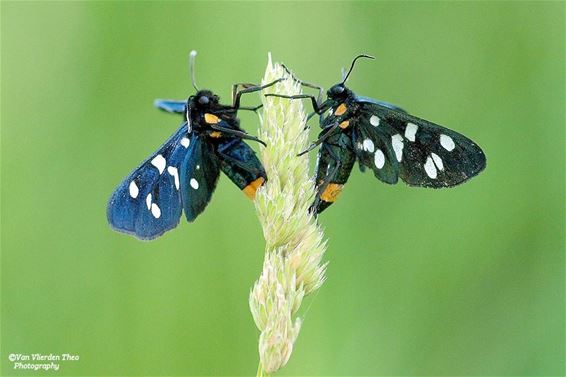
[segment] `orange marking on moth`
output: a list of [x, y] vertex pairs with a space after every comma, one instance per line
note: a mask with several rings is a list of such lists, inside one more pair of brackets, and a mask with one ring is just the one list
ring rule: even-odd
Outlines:
[[205, 113], [204, 115], [205, 121], [206, 123], [211, 124], [215, 124], [220, 122], [220, 118], [215, 115], [209, 113]]
[[219, 131], [214, 131], [210, 133], [210, 137], [215, 138], [220, 138], [222, 135], [223, 134]]
[[339, 125], [340, 128], [344, 129], [348, 127], [349, 125], [349, 121], [347, 120], [342, 122]]
[[259, 188], [265, 181], [264, 177], [260, 177], [253, 181], [249, 184], [242, 190], [246, 196], [252, 200], [256, 199], [255, 198], [256, 193]]
[[330, 202], [331, 203], [336, 201], [341, 192], [343, 188], [342, 184], [333, 183], [329, 183], [322, 194], [321, 195], [321, 199], [326, 202]]
[[335, 116], [340, 116], [344, 114], [347, 110], [346, 104], [342, 103], [336, 109], [334, 113]]

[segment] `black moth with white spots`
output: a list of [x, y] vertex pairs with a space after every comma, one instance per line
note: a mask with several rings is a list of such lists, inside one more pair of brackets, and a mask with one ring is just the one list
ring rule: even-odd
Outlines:
[[221, 171], [226, 175], [249, 197], [253, 200], [256, 191], [267, 179], [265, 170], [253, 151], [242, 139], [256, 139], [241, 131], [236, 113], [239, 108], [218, 104], [218, 98], [211, 91], [201, 90], [187, 101], [156, 101], [156, 105], [163, 110], [185, 115], [185, 120], [178, 129], [157, 151], [126, 177], [113, 193], [108, 203], [107, 216], [109, 224], [116, 230], [146, 240], [152, 239], [177, 226], [183, 211], [188, 222], [192, 222], [205, 209], [211, 198]]
[[[144, 161], [125, 178], [114, 191], [108, 203], [107, 212], [108, 221], [113, 229], [146, 240], [153, 239], [178, 225], [183, 211], [188, 222], [192, 222], [205, 209], [211, 198], [221, 171], [241, 189], [246, 196], [253, 200], [257, 190], [267, 179], [264, 168], [252, 149], [245, 143], [243, 139], [261, 141], [247, 134], [240, 128], [237, 110], [256, 110], [260, 106], [252, 108], [240, 106], [240, 98], [242, 94], [254, 92], [275, 84], [278, 80], [263, 86], [251, 84], [237, 84], [233, 86], [233, 105], [220, 105], [218, 96], [210, 91], [197, 89], [193, 76], [193, 86], [198, 90], [185, 101], [157, 100], [154, 104], [163, 111], [183, 115], [184, 121], [178, 129], [157, 151]], [[193, 60], [196, 53], [190, 53]], [[238, 92], [240, 86], [245, 87]]]
[[[376, 177], [385, 183], [396, 184], [399, 178], [411, 186], [436, 188], [451, 187], [464, 182], [480, 173], [486, 167], [486, 158], [481, 148], [468, 138], [456, 132], [410, 114], [398, 107], [388, 103], [357, 95], [344, 85], [357, 59], [368, 55], [356, 56], [342, 82], [331, 87], [327, 92], [327, 99], [321, 103], [313, 96], [303, 95], [282, 97], [294, 99], [301, 98], [310, 98], [316, 113], [320, 115], [320, 126], [322, 130], [318, 139], [307, 151], [320, 144], [316, 171], [317, 195], [311, 211], [320, 213], [335, 201], [349, 177], [355, 161], [359, 162], [360, 170], [371, 169]], [[303, 83], [308, 86], [322, 89], [311, 84]]]

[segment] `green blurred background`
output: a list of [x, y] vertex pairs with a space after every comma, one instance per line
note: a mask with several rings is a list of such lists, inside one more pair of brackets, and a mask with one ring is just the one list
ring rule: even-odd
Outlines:
[[[564, 10], [564, 2], [438, 2], [430, 3], [346, 2], [314, 3], [1, 2], [2, 245], [2, 366], [4, 375], [252, 375], [257, 368], [257, 333], [248, 308], [248, 292], [261, 271], [264, 241], [252, 205], [233, 184], [223, 177], [208, 209], [194, 224], [185, 223], [154, 242], [142, 242], [110, 230], [105, 217], [106, 200], [122, 178], [175, 130], [181, 119], [152, 108], [154, 97], [185, 98], [193, 92], [187, 73], [188, 51], [198, 49], [197, 74], [199, 85], [215, 90], [228, 102], [232, 82], [261, 80], [268, 52], [294, 69], [299, 76], [327, 87], [340, 80], [340, 68], [361, 52], [377, 55], [377, 61], [360, 63], [348, 84], [358, 93], [397, 103], [417, 115], [460, 131], [482, 145], [489, 159], [486, 172], [457, 189], [437, 191], [385, 185], [356, 169], [339, 202], [320, 217], [328, 238], [328, 280], [318, 294], [304, 303], [305, 322], [289, 364], [279, 375], [564, 375]], [[62, 363], [59, 372], [40, 373], [13, 371], [8, 353], [78, 353], [81, 361]], [[259, 124], [256, 115], [241, 113], [243, 127], [254, 134]], [[259, 97], [249, 96], [245, 103], [258, 103]]]

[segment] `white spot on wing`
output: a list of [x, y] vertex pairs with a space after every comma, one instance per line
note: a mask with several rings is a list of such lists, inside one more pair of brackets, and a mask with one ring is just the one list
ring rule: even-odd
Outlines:
[[433, 161], [436, 166], [438, 170], [444, 170], [443, 162], [441, 158], [436, 154], [435, 153], [431, 153], [431, 158], [432, 156]]
[[378, 169], [384, 168], [383, 167], [385, 163], [385, 157], [383, 153], [380, 149], [377, 149], [376, 153], [375, 151], [374, 162], [375, 164]]
[[392, 144], [396, 157], [396, 158], [400, 163], [402, 159], [402, 153], [404, 145], [402, 136], [398, 134], [391, 136]]
[[129, 186], [129, 193], [132, 198], [137, 198], [139, 193], [139, 189], [137, 185], [134, 181], [131, 181], [130, 185]]
[[374, 126], [375, 127], [379, 126], [380, 120], [376, 115], [372, 115], [370, 118], [370, 124]]
[[159, 171], [160, 174], [162, 174], [165, 168], [166, 164], [166, 159], [160, 154], [156, 155], [151, 161], [151, 164], [156, 167]]
[[429, 156], [426, 161], [424, 165], [425, 170], [427, 174], [430, 178], [435, 179], [437, 176], [437, 170], [431, 157]]
[[412, 123], [408, 123], [405, 130], [405, 138], [413, 142], [415, 141], [415, 136], [418, 129], [418, 127], [417, 125]]
[[179, 178], [178, 171], [176, 167], [169, 166], [167, 169], [168, 173], [172, 176], [174, 177], [174, 183], [177, 190], [179, 189]]
[[198, 181], [194, 178], [191, 178], [190, 183], [191, 187], [196, 190], [197, 188], [198, 190], [199, 185]]
[[149, 193], [146, 198], [146, 205], [148, 209], [149, 210], [150, 210], [152, 202], [152, 195], [153, 194]]
[[371, 139], [365, 139], [363, 142], [363, 149], [368, 152], [373, 153], [375, 149], [374, 144]]
[[151, 206], [151, 211], [152, 215], [156, 218], [159, 218], [161, 215], [161, 211], [157, 204], [153, 203]]
[[190, 144], [190, 139], [186, 138], [188, 137], [183, 137], [180, 142], [181, 144], [184, 148], [188, 148]]
[[440, 142], [443, 148], [447, 150], [447, 151], [451, 151], [455, 148], [455, 144], [452, 138], [449, 136], [442, 134], [440, 136]]

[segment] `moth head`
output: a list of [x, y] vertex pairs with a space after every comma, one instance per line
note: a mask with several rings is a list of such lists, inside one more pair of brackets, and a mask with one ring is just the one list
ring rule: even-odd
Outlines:
[[331, 99], [336, 100], [340, 100], [345, 98], [349, 96], [350, 91], [349, 90], [342, 82], [331, 87], [327, 92], [327, 96]]
[[203, 110], [208, 109], [219, 103], [219, 97], [212, 92], [208, 90], [199, 90], [195, 95], [190, 97], [188, 101], [188, 105], [192, 108], [203, 109]]

